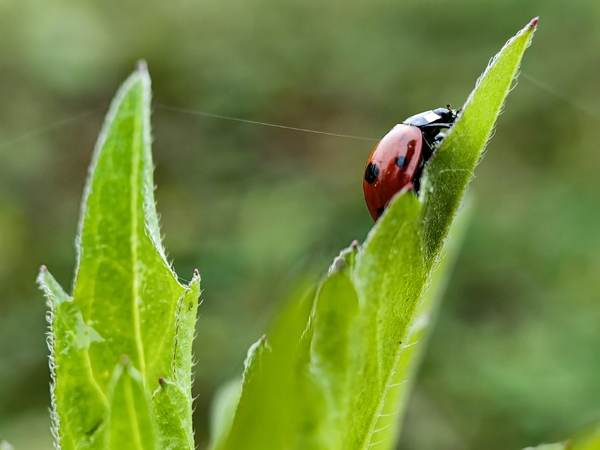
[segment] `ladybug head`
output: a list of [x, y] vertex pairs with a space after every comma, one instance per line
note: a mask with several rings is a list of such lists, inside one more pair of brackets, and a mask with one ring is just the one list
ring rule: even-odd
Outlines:
[[437, 122], [439, 123], [452, 124], [454, 123], [457, 117], [459, 110], [452, 110], [448, 104], [445, 108], [438, 108], [432, 111], [441, 117]]

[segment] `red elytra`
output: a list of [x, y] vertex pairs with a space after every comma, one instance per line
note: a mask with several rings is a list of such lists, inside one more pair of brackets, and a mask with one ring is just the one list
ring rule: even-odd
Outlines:
[[384, 136], [374, 149], [367, 162], [363, 184], [364, 197], [369, 211], [375, 221], [380, 217], [388, 203], [396, 193], [406, 188], [412, 188], [415, 175], [422, 161], [423, 136], [420, 127], [403, 124], [398, 124]]

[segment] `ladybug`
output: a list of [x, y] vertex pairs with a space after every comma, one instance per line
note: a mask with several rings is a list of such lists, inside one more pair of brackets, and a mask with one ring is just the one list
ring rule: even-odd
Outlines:
[[421, 174], [425, 165], [430, 159], [444, 137], [441, 131], [451, 127], [456, 120], [458, 112], [449, 106], [445, 108], [439, 108], [413, 115], [394, 127], [377, 144], [368, 160], [365, 170], [363, 185], [364, 196], [369, 212], [375, 221], [379, 218], [394, 195], [403, 189], [413, 189], [416, 194], [419, 190]]

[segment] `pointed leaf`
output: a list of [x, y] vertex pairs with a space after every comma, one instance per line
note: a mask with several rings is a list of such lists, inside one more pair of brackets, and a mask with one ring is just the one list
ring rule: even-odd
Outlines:
[[401, 413], [406, 407], [415, 380], [415, 376], [423, 356], [441, 301], [449, 276], [459, 252], [470, 218], [470, 208], [464, 208], [458, 215], [452, 226], [450, 235], [444, 246], [443, 251], [444, 256], [434, 269], [427, 287], [416, 306], [411, 323], [406, 335], [406, 343], [399, 357], [396, 373], [388, 390], [388, 395], [373, 433], [377, 438], [372, 448], [389, 448], [389, 443], [397, 440], [403, 417]]
[[[346, 448], [368, 449], [391, 449], [397, 432], [389, 431], [397, 426], [388, 417], [405, 404], [408, 392], [402, 385], [411, 380], [401, 378], [405, 369], [402, 361], [411, 359], [409, 355], [403, 357], [411, 328], [426, 320], [418, 306], [422, 302], [435, 265], [441, 256], [443, 247], [465, 191], [474, 169], [492, 132], [495, 121], [517, 73], [522, 56], [530, 41], [537, 22], [537, 18], [510, 40], [492, 60], [463, 107], [455, 124], [425, 170], [419, 203], [407, 212], [398, 211], [397, 203], [408, 205], [407, 197], [414, 198], [407, 193], [395, 199], [388, 211], [374, 228], [364, 248], [364, 255], [358, 254], [356, 286], [371, 303], [379, 302], [376, 329], [380, 342], [377, 356], [379, 371], [375, 377], [380, 384], [380, 397], [364, 415], [369, 427], [357, 431], [357, 439]], [[378, 249], [372, 246], [378, 235], [389, 233], [388, 229], [396, 230], [397, 235], [389, 245], [389, 252], [383, 246]], [[360, 261], [367, 258], [373, 248], [372, 258], [380, 262], [371, 265], [376, 278], [367, 269], [360, 273]], [[406, 222], [394, 223], [396, 210]], [[394, 255], [394, 246], [398, 239], [403, 241]], [[389, 269], [386, 265], [392, 265], [395, 259], [397, 269]], [[380, 292], [380, 300], [371, 293], [375, 290]], [[413, 343], [410, 352], [423, 343]], [[394, 389], [402, 391], [402, 395]]]
[[126, 81], [113, 102], [95, 152], [83, 207], [79, 245], [79, 259], [73, 298], [85, 321], [92, 323], [97, 333], [105, 339], [105, 345], [91, 346], [89, 353], [93, 373], [100, 387], [106, 386], [113, 367], [123, 353], [129, 355], [132, 363], [143, 375], [150, 388], [158, 387], [158, 377], [166, 374], [172, 364], [169, 350], [174, 338], [175, 307], [185, 288], [181, 286], [165, 258], [159, 236], [154, 205], [149, 121], [150, 105], [150, 80], [146, 71], [142, 70], [135, 73]]
[[[309, 316], [285, 314], [276, 327], [278, 340], [286, 345], [272, 345], [272, 353], [264, 357], [259, 374], [245, 384], [225, 448], [231, 450], [241, 448], [270, 450], [306, 448], [336, 450], [392, 449], [398, 434], [398, 425], [422, 351], [426, 329], [437, 309], [436, 293], [444, 283], [443, 273], [433, 276], [465, 190], [492, 130], [496, 119], [515, 76], [522, 56], [531, 39], [537, 20], [534, 20], [502, 49], [481, 77], [451, 130], [426, 169], [419, 200], [409, 191], [401, 193], [392, 201], [358, 252], [353, 246], [339, 258], [318, 292]], [[427, 286], [435, 288], [427, 295]], [[447, 251], [454, 245], [449, 240]]]
[[295, 299], [283, 313], [277, 325], [268, 336], [263, 337], [250, 350], [245, 364], [244, 377], [242, 384], [242, 392], [231, 428], [225, 442], [217, 448], [232, 449], [257, 450], [276, 448], [285, 448], [289, 438], [306, 418], [300, 400], [301, 396], [305, 402], [310, 394], [304, 391], [300, 392], [297, 388], [304, 375], [302, 365], [299, 361], [306, 353], [299, 351], [302, 336], [306, 329], [307, 320], [311, 310], [314, 291], [307, 291], [305, 287], [301, 287], [296, 290]]
[[185, 449], [191, 450], [195, 448], [193, 434], [191, 389], [192, 385], [191, 373], [192, 369], [192, 344], [194, 335], [198, 304], [200, 279], [197, 270], [192, 281], [178, 302], [176, 312], [175, 333], [171, 353], [173, 358], [171, 372], [158, 379], [160, 386], [154, 395], [155, 414], [157, 418], [162, 449], [180, 450]]
[[210, 448], [222, 448], [227, 438], [235, 413], [241, 393], [241, 379], [234, 379], [220, 387], [216, 393], [211, 406], [210, 417], [210, 425], [211, 443]]
[[169, 450], [194, 449], [194, 444], [192, 430], [192, 419], [188, 392], [182, 390], [177, 384], [165, 379], [160, 378], [159, 381], [160, 386], [155, 393], [153, 398], [154, 410], [156, 417], [159, 434], [160, 444], [160, 449]]
[[315, 410], [315, 422], [322, 416], [320, 425], [316, 433], [316, 440], [321, 448], [328, 449], [338, 448], [343, 439], [352, 419], [348, 414], [353, 396], [347, 394], [353, 390], [351, 371], [358, 369], [353, 367], [354, 353], [361, 347], [352, 347], [357, 343], [352, 340], [353, 325], [359, 312], [359, 300], [351, 277], [358, 248], [355, 244], [341, 253], [333, 263], [328, 276], [322, 284], [317, 294], [312, 325], [311, 357], [308, 371], [314, 379], [314, 383], [322, 390], [324, 399], [323, 411]]
[[129, 363], [128, 358], [123, 357], [123, 361], [117, 366], [112, 376], [109, 388], [109, 413], [106, 431], [108, 435], [106, 448], [112, 450], [154, 450], [159, 448], [156, 433], [155, 424], [150, 405], [150, 400], [145, 389], [143, 375]]
[[[193, 448], [191, 381], [191, 346], [194, 333], [199, 293], [199, 277], [196, 273], [188, 288], [181, 285], [166, 259], [161, 240], [154, 200], [152, 175], [153, 167], [150, 146], [150, 77], [144, 64], [124, 83], [112, 103], [94, 153], [82, 206], [78, 244], [78, 260], [73, 297], [68, 297], [44, 268], [38, 279], [49, 300], [50, 308], [50, 336], [54, 433], [61, 449], [104, 449], [115, 443], [113, 399], [116, 372], [122, 355], [127, 355], [129, 363], [116, 378], [125, 385], [115, 385], [120, 389], [143, 389], [146, 400], [159, 386], [159, 379], [167, 379], [177, 387], [157, 397], [161, 404], [169, 403], [183, 415], [168, 418], [177, 423], [177, 437], [166, 435], [172, 427], [158, 426], [154, 411], [148, 417], [149, 429], [159, 431], [159, 442], [176, 441], [178, 449]], [[119, 439], [149, 445], [143, 438], [140, 442], [133, 434], [126, 439], [121, 434], [127, 429], [118, 429]], [[120, 399], [118, 405], [143, 407], [143, 402], [123, 403]], [[148, 413], [140, 410], [141, 424]], [[158, 416], [163, 426], [166, 418]]]
[[437, 258], [466, 188], [473, 175], [474, 168], [482, 156], [485, 147], [492, 134], [495, 123], [510, 89], [515, 82], [524, 51], [530, 45], [537, 22], [536, 18], [507, 43], [492, 60], [477, 82], [475, 88], [461, 109], [458, 119], [427, 167], [421, 189], [423, 233], [424, 250], [427, 263], [430, 267]]

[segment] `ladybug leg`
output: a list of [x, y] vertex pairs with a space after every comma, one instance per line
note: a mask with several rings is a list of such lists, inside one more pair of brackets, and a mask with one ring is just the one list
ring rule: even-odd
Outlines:
[[419, 163], [414, 175], [413, 180], [411, 187], [414, 190], [415, 194], [419, 194], [421, 176], [426, 165], [433, 155], [435, 148], [430, 141], [424, 132], [423, 137], [422, 156]]
[[441, 136], [440, 133], [443, 129], [447, 129], [451, 128], [452, 124], [430, 124], [419, 127], [423, 129], [423, 137], [424, 141], [429, 145], [431, 154], [425, 159], [429, 159], [432, 155], [436, 148], [445, 136]]
[[415, 177], [413, 181], [413, 184], [409, 186], [414, 190], [414, 191], [416, 195], [418, 195], [420, 188], [420, 181], [422, 173], [423, 167], [420, 167], [418, 172]]
[[422, 157], [413, 179], [413, 188], [416, 194], [418, 194], [420, 189], [420, 183], [424, 168], [432, 157], [436, 150], [441, 140], [431, 139], [431, 136], [424, 132], [423, 136]]
[[422, 158], [422, 162], [425, 163], [432, 157], [437, 143], [434, 138], [433, 142], [430, 137], [425, 133], [423, 133], [423, 137]]
[[442, 141], [446, 136], [446, 135], [439, 133], [434, 137], [433, 144], [433, 145], [436, 149]]

